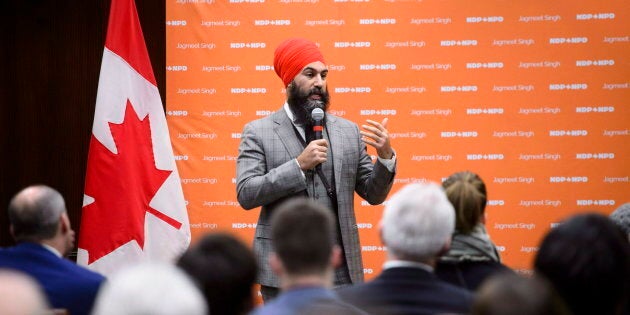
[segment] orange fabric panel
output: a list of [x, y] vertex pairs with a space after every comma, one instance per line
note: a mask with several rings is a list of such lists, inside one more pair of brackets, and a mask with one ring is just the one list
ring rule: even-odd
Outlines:
[[[471, 170], [481, 175], [488, 187], [487, 228], [508, 266], [528, 275], [541, 238], [552, 226], [571, 214], [592, 210], [607, 214], [630, 199], [630, 106], [630, 51], [628, 5], [618, 1], [578, 2], [529, 1], [525, 4], [500, 1], [477, 1], [465, 4], [460, 1], [360, 0], [203, 0], [168, 0], [167, 5], [167, 117], [190, 216], [193, 241], [203, 233], [218, 230], [232, 231], [251, 243], [259, 210], [245, 211], [237, 204], [235, 190], [235, 161], [243, 124], [280, 109], [286, 94], [272, 67], [274, 48], [288, 37], [305, 37], [318, 43], [329, 66], [328, 86], [331, 94], [331, 112], [362, 125], [366, 119], [379, 120], [389, 116], [389, 130], [398, 160], [398, 171], [393, 191], [412, 181], [439, 181], [456, 171]], [[367, 280], [379, 273], [386, 255], [377, 228], [383, 206], [368, 206], [357, 196], [355, 209], [360, 231]]]

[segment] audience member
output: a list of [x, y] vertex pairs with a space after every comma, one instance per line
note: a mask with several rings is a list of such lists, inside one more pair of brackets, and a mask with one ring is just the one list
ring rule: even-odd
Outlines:
[[286, 202], [275, 211], [271, 219], [271, 229], [273, 251], [269, 259], [269, 264], [280, 280], [281, 294], [255, 311], [254, 315], [325, 314], [364, 314], [363, 312], [341, 301], [332, 289], [335, 267], [340, 264], [341, 251], [339, 246], [334, 244], [334, 216], [327, 208], [311, 200], [300, 197]]
[[254, 306], [253, 288], [256, 278], [257, 267], [256, 260], [252, 251], [234, 236], [223, 233], [206, 234], [178, 260], [178, 265], [196, 281], [202, 292], [213, 315], [236, 315], [247, 314]]
[[442, 188], [433, 183], [429, 184], [411, 184], [404, 187], [391, 198], [385, 208], [380, 225], [381, 239], [387, 247], [387, 257], [382, 273], [370, 282], [343, 289], [338, 292], [342, 299], [374, 315], [385, 314], [390, 315], [452, 313], [469, 313], [473, 300], [472, 294], [464, 289], [440, 280], [433, 272], [438, 257], [448, 249], [455, 222], [455, 213]]
[[182, 315], [204, 315], [209, 313], [206, 303], [201, 293], [192, 280], [182, 271], [174, 265], [162, 263], [142, 263], [124, 269], [112, 276], [103, 286], [97, 297], [94, 309], [93, 315]]
[[609, 218], [623, 230], [627, 236], [627, 237], [630, 242], [630, 202], [624, 204], [619, 207], [613, 212], [610, 214]]
[[48, 306], [45, 297], [38, 284], [30, 277], [20, 272], [12, 270], [6, 269], [0, 271], [0, 314], [21, 315], [37, 315], [46, 314], [48, 310]]
[[467, 171], [454, 173], [442, 183], [447, 196], [455, 210], [455, 231], [452, 236], [452, 241], [449, 251], [439, 259], [435, 271], [436, 275], [443, 280], [474, 292], [488, 276], [498, 272], [513, 272], [500, 262], [500, 256], [485, 229], [485, 208], [487, 200], [486, 186], [481, 178], [477, 174]]
[[75, 234], [71, 227], [64, 200], [60, 193], [50, 187], [39, 185], [25, 188], [16, 195], [10, 202], [8, 209], [10, 224], [10, 232], [18, 243], [16, 246], [0, 250], [0, 267], [22, 271], [35, 279], [43, 289], [52, 308], [67, 309], [71, 315], [89, 314], [99, 287], [104, 280], [102, 276], [79, 266], [72, 262], [63, 258], [73, 248]]
[[473, 307], [472, 315], [569, 315], [570, 313], [563, 301], [557, 294], [551, 285], [546, 279], [539, 277], [535, 277], [527, 278], [519, 276], [514, 273], [500, 273], [491, 276], [481, 285], [477, 293]]
[[608, 218], [600, 214], [591, 213], [573, 216], [549, 232], [543, 239], [534, 263], [535, 271], [540, 275], [547, 277], [556, 289], [574, 315], [589, 314], [621, 314], [630, 296], [630, 245], [620, 229]]

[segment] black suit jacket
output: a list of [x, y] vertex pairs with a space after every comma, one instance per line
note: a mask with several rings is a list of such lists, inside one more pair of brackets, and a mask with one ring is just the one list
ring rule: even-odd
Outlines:
[[492, 276], [499, 273], [515, 273], [510, 268], [500, 263], [492, 261], [481, 261], [479, 262], [466, 261], [457, 263], [438, 262], [436, 266], [435, 273], [439, 278], [454, 285], [467, 289], [471, 291], [475, 291], [482, 285], [484, 281], [488, 279]]
[[473, 297], [470, 292], [442, 281], [432, 273], [419, 268], [407, 267], [397, 267], [384, 270], [377, 278], [370, 282], [345, 288], [339, 291], [339, 295], [343, 300], [360, 308], [373, 315], [408, 315], [431, 314], [465, 314], [470, 313]]

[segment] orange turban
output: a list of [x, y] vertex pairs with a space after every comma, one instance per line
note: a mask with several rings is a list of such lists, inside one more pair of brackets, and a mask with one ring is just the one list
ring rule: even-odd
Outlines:
[[276, 49], [274, 56], [274, 69], [277, 74], [282, 80], [285, 87], [300, 73], [305, 66], [313, 62], [318, 61], [325, 63], [323, 56], [316, 44], [308, 40], [299, 38], [294, 38], [283, 41]]

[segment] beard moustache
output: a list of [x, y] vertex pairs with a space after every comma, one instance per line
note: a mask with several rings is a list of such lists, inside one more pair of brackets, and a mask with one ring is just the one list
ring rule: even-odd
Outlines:
[[[302, 124], [306, 126], [312, 126], [314, 122], [311, 117], [312, 110], [316, 108], [320, 108], [326, 113], [329, 106], [329, 100], [330, 98], [328, 92], [323, 90], [320, 88], [314, 88], [306, 93], [301, 92], [298, 86], [292, 84], [289, 90], [287, 102], [293, 114], [297, 124]], [[308, 98], [312, 95], [318, 95], [322, 98], [319, 100], [311, 100]]]

